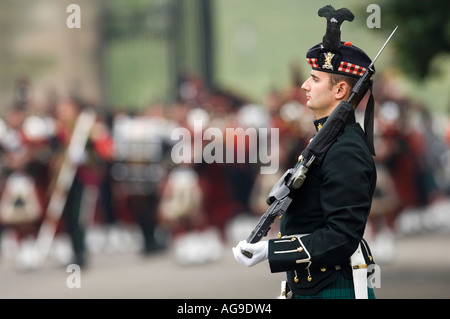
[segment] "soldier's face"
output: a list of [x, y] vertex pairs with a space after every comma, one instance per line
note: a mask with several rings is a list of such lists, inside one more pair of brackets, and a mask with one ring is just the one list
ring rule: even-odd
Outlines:
[[330, 76], [328, 73], [314, 70], [312, 70], [309, 78], [305, 81], [301, 87], [306, 92], [307, 100], [306, 104], [315, 114], [317, 119], [324, 117], [329, 115], [336, 105], [336, 100], [334, 87], [330, 87]]

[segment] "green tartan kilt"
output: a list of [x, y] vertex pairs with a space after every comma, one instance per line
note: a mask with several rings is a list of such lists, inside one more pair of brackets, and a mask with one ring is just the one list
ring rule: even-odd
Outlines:
[[[336, 281], [328, 286], [318, 293], [314, 295], [309, 295], [305, 296], [293, 294], [293, 299], [355, 299], [355, 296], [353, 282], [354, 281], [346, 279], [339, 270]], [[374, 288], [368, 288], [368, 299], [375, 299], [375, 295], [373, 289]]]

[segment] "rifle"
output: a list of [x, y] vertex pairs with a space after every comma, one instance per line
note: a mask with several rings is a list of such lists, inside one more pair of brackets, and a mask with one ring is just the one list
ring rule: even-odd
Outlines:
[[[289, 196], [293, 190], [301, 187], [306, 179], [306, 175], [312, 163], [319, 164], [322, 162], [327, 152], [345, 126], [349, 115], [358, 105], [371, 85], [371, 78], [375, 72], [373, 67], [375, 62], [388, 43], [398, 27], [398, 25], [392, 32], [361, 78], [360, 77], [352, 90], [352, 94], [347, 101], [341, 101], [336, 108], [332, 112], [323, 126], [310, 142], [300, 156], [299, 161], [295, 167], [287, 170], [270, 192], [267, 201], [270, 206], [262, 216], [256, 226], [247, 239], [247, 243], [256, 243], [266, 236], [275, 218], [283, 214], [288, 208], [293, 199]], [[241, 251], [247, 258], [252, 258], [252, 253], [243, 250]]]

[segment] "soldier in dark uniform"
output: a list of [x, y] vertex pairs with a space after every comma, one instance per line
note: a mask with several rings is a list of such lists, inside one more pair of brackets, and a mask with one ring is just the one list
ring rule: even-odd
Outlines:
[[[364, 132], [352, 113], [342, 133], [330, 148], [321, 165], [311, 165], [303, 185], [291, 193], [293, 201], [286, 212], [281, 217], [279, 238], [250, 244], [243, 240], [233, 250], [236, 260], [250, 267], [267, 259], [269, 263], [271, 272], [286, 272], [288, 286], [294, 298], [319, 298], [354, 299], [356, 291], [359, 298], [375, 298], [372, 288], [367, 285], [367, 270], [374, 262], [367, 243], [362, 239], [370, 210], [376, 182], [376, 170], [372, 155], [374, 155], [369, 131]], [[342, 101], [348, 100], [353, 86], [371, 62], [370, 58], [360, 49], [347, 42], [340, 42], [340, 24], [345, 20], [353, 21], [353, 14], [347, 9], [334, 10], [330, 5], [319, 10], [319, 15], [327, 18], [327, 32], [321, 44], [316, 45], [307, 52], [307, 60], [312, 68], [310, 76], [301, 87], [307, 94], [307, 105], [314, 113], [316, 118], [314, 124], [318, 132], [334, 108]], [[253, 253], [252, 259], [242, 255], [241, 249]], [[360, 258], [358, 263], [352, 263], [356, 258]]]

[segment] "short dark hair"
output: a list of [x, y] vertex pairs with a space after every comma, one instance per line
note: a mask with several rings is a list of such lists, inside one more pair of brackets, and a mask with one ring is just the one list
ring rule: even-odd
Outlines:
[[347, 76], [342, 74], [330, 73], [329, 82], [330, 88], [338, 83], [342, 81], [346, 82], [348, 84], [350, 88], [351, 91], [359, 79], [356, 78], [351, 76]]

